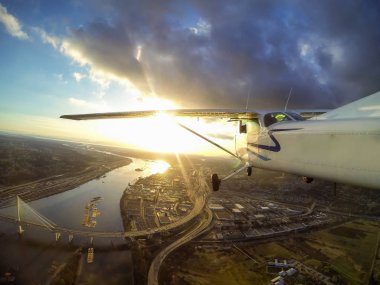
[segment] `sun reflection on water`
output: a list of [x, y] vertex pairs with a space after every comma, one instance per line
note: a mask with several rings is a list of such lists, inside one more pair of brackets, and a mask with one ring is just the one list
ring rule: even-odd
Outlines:
[[164, 173], [170, 166], [171, 165], [164, 161], [154, 161], [156, 162], [152, 162], [150, 166], [150, 172], [153, 174], [160, 173]]

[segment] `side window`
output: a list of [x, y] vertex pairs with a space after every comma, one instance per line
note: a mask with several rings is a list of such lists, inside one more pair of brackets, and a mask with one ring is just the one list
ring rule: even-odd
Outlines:
[[273, 124], [279, 122], [291, 120], [292, 119], [285, 114], [280, 112], [275, 112], [277, 113], [269, 113], [264, 116], [264, 124], [267, 128], [268, 127]]

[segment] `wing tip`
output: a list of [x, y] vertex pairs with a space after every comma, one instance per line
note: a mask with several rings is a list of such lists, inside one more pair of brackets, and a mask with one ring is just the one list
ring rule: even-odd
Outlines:
[[64, 119], [77, 120], [81, 120], [79, 118], [74, 115], [62, 115], [58, 118]]

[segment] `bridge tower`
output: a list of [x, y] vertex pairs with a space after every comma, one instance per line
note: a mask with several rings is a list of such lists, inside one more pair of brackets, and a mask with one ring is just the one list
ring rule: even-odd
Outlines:
[[21, 206], [20, 203], [20, 198], [17, 194], [16, 198], [17, 210], [17, 214], [18, 228], [18, 232], [21, 236], [24, 231], [24, 229], [22, 227], [21, 220], [20, 209], [21, 211], [20, 206]]
[[[25, 231], [22, 227], [22, 224], [29, 224], [31, 223], [37, 225], [42, 226], [50, 230], [51, 231], [56, 231], [56, 224], [36, 211], [18, 196], [16, 196], [16, 206], [17, 216], [18, 230], [19, 234], [21, 234]], [[60, 232], [58, 237], [59, 239], [60, 234]]]

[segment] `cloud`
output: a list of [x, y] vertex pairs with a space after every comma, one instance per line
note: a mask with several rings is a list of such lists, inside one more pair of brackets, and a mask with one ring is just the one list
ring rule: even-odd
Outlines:
[[141, 92], [146, 94], [150, 93], [150, 89], [146, 80], [142, 66], [136, 57], [136, 50], [138, 46], [132, 43], [128, 33], [124, 32], [122, 27], [114, 27], [102, 22], [94, 22], [88, 26], [70, 30], [70, 35], [65, 41], [66, 45], [63, 48], [64, 52], [79, 62], [91, 65], [97, 73], [110, 74], [117, 78], [131, 81]]
[[22, 32], [22, 27], [18, 20], [12, 15], [8, 13], [6, 8], [0, 4], [0, 21], [5, 27], [8, 33], [14, 37], [24, 40], [28, 39], [29, 38], [27, 34], [23, 30]]
[[[151, 1], [121, 1], [113, 0], [99, 6], [99, 15], [106, 10], [113, 16], [112, 21], [99, 17], [93, 22], [72, 30], [66, 41], [96, 68], [132, 82], [143, 94], [153, 90], [158, 96], [178, 102], [187, 107], [245, 107], [247, 92], [251, 90], [250, 107], [268, 108], [284, 106], [289, 90], [294, 88], [289, 107], [330, 107], [371, 93], [379, 89], [380, 65], [380, 35], [375, 27], [379, 24], [379, 5], [375, 0], [364, 4], [352, 0], [342, 5], [329, 1], [241, 1], [232, 5], [227, 1], [196, 1], [184, 6], [165, 1], [151, 7]], [[339, 13], [332, 13], [338, 9]]]
[[61, 39], [58, 38], [58, 37], [51, 35], [50, 35], [44, 30], [38, 27], [33, 27], [32, 30], [38, 34], [41, 38], [43, 42], [49, 44], [55, 48], [56, 49], [58, 49], [61, 44]]
[[110, 0], [106, 2], [100, 1], [94, 7], [96, 14], [93, 20], [76, 27], [69, 27], [67, 34], [60, 39], [40, 33], [45, 41], [80, 65], [89, 67], [88, 77], [106, 89], [113, 81], [126, 85], [131, 84], [144, 95], [154, 93], [162, 98], [174, 101], [186, 107], [229, 107], [244, 108], [250, 92], [250, 108], [283, 108], [291, 87], [293, 91], [288, 108], [317, 108], [334, 107], [380, 90], [380, 33], [377, 28], [380, 24], [380, 2], [374, 0], [364, 1], [348, 0], [344, 2], [323, 0], [319, 1], [270, 0], [264, 1], [243, 0], [233, 4], [226, 0], [194, 1], [185, 5], [169, 1]]
[[103, 102], [99, 103], [95, 103], [91, 102], [81, 99], [73, 97], [70, 97], [68, 100], [71, 105], [80, 109], [81, 110], [88, 110], [88, 112], [97, 112], [106, 111], [106, 110], [108, 106]]
[[84, 106], [88, 104], [85, 100], [75, 98], [71, 97], [69, 99], [70, 104], [77, 106]]
[[77, 82], [80, 82], [84, 77], [85, 79], [86, 75], [78, 72], [74, 72], [73, 75], [73, 76]]

